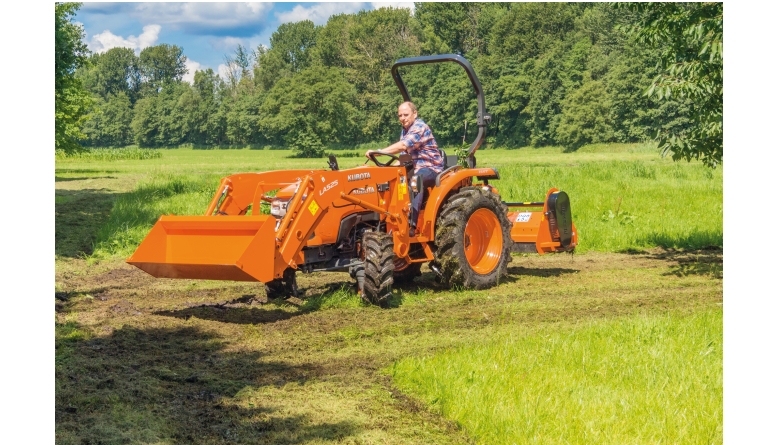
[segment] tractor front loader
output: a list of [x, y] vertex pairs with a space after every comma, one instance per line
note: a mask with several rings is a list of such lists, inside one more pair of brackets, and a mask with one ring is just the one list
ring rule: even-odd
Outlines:
[[[268, 298], [298, 295], [295, 272], [344, 271], [357, 281], [362, 299], [387, 308], [393, 282], [408, 281], [419, 275], [422, 263], [428, 263], [440, 283], [480, 289], [495, 285], [506, 274], [511, 252], [547, 253], [573, 250], [578, 242], [567, 194], [554, 188], [548, 191], [543, 202], [503, 202], [490, 180], [500, 179], [496, 169], [476, 166], [475, 152], [483, 143], [490, 118], [486, 113], [482, 88], [468, 60], [452, 54], [399, 59], [393, 66], [392, 74], [405, 101], [411, 100], [398, 71], [399, 66], [427, 63], [456, 62], [466, 70], [477, 95], [479, 133], [468, 151], [467, 168], [457, 164], [456, 156], [445, 156], [444, 168], [433, 187], [428, 187], [415, 232], [410, 235], [409, 216], [411, 199], [423, 186], [414, 174], [410, 155], [397, 156], [376, 152], [372, 164], [340, 171], [334, 157], [330, 156], [328, 170], [292, 170], [235, 174], [222, 179], [219, 188], [203, 216], [162, 216], [127, 262], [158, 278], [176, 278], [265, 282]], [[270, 214], [258, 214], [261, 203], [270, 203]]]

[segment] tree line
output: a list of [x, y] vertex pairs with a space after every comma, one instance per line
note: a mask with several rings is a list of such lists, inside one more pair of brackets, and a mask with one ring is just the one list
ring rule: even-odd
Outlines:
[[[508, 147], [560, 145], [572, 150], [589, 143], [659, 140], [663, 149], [685, 159], [700, 159], [711, 166], [721, 161], [722, 63], [722, 3], [611, 4], [607, 3], [415, 3], [415, 10], [386, 8], [332, 16], [324, 26], [307, 21], [282, 24], [270, 38], [270, 45], [250, 52], [240, 45], [233, 54], [225, 55], [228, 71], [223, 77], [209, 69], [195, 72], [193, 84], [182, 81], [186, 59], [180, 46], [164, 44], [144, 48], [139, 54], [123, 47], [87, 56], [70, 74], [88, 95], [78, 142], [86, 146], [121, 146], [162, 147], [186, 144], [215, 146], [238, 145], [267, 145], [294, 148], [300, 156], [320, 155], [326, 147], [393, 141], [400, 131], [395, 112], [401, 97], [390, 74], [391, 64], [400, 57], [446, 53], [461, 54], [471, 62], [483, 86], [489, 113], [493, 116], [488, 133], [490, 146]], [[476, 95], [462, 68], [453, 63], [403, 67], [402, 75], [422, 118], [431, 126], [440, 145], [460, 145], [466, 134], [475, 135]]]

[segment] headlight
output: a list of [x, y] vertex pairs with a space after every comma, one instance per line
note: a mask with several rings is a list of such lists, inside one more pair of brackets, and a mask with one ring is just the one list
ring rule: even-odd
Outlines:
[[277, 218], [282, 218], [286, 213], [289, 202], [289, 200], [284, 200], [276, 198], [271, 202], [271, 215]]

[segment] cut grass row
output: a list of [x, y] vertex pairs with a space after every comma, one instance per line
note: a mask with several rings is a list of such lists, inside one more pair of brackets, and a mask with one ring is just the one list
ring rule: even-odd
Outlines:
[[722, 436], [722, 310], [712, 310], [689, 315], [662, 315], [591, 321], [581, 326], [550, 330], [543, 328], [536, 330], [521, 328], [488, 343], [444, 351], [431, 357], [408, 358], [397, 362], [388, 371], [398, 386], [444, 416], [458, 423], [482, 444], [655, 443], [719, 443]]
[[[587, 153], [562, 153], [554, 148], [510, 150], [485, 150], [479, 153], [480, 165], [497, 167], [501, 179], [494, 182], [505, 201], [541, 201], [552, 186], [567, 192], [571, 199], [573, 218], [581, 241], [577, 251], [623, 252], [655, 247], [672, 248], [700, 248], [722, 245], [722, 168], [710, 169], [698, 164], [675, 163], [668, 159], [662, 159], [646, 145], [628, 145], [624, 146], [588, 147]], [[241, 171], [260, 171], [293, 168], [324, 168], [326, 161], [318, 159], [290, 159], [287, 151], [203, 150], [168, 150], [165, 156], [178, 167], [154, 161], [145, 161], [147, 177], [135, 190], [118, 198], [107, 223], [96, 237], [94, 258], [126, 256], [133, 251], [161, 214], [198, 215], [203, 213], [222, 176]], [[143, 167], [141, 163], [127, 161], [104, 164], [97, 162], [69, 163], [60, 166], [60, 173], [90, 166], [94, 172], [109, 167], [118, 171], [134, 172]], [[360, 158], [340, 158], [342, 168], [361, 164]], [[259, 158], [259, 167], [246, 165], [239, 168], [234, 165], [246, 159]]]

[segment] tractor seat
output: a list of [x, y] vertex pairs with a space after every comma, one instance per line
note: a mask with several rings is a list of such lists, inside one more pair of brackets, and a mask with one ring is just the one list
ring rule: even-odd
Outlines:
[[443, 150], [439, 149], [439, 151], [442, 157], [443, 161], [443, 165], [442, 170], [446, 169], [453, 166], [457, 165], [457, 157], [458, 156], [454, 155], [447, 156], [446, 152]]

